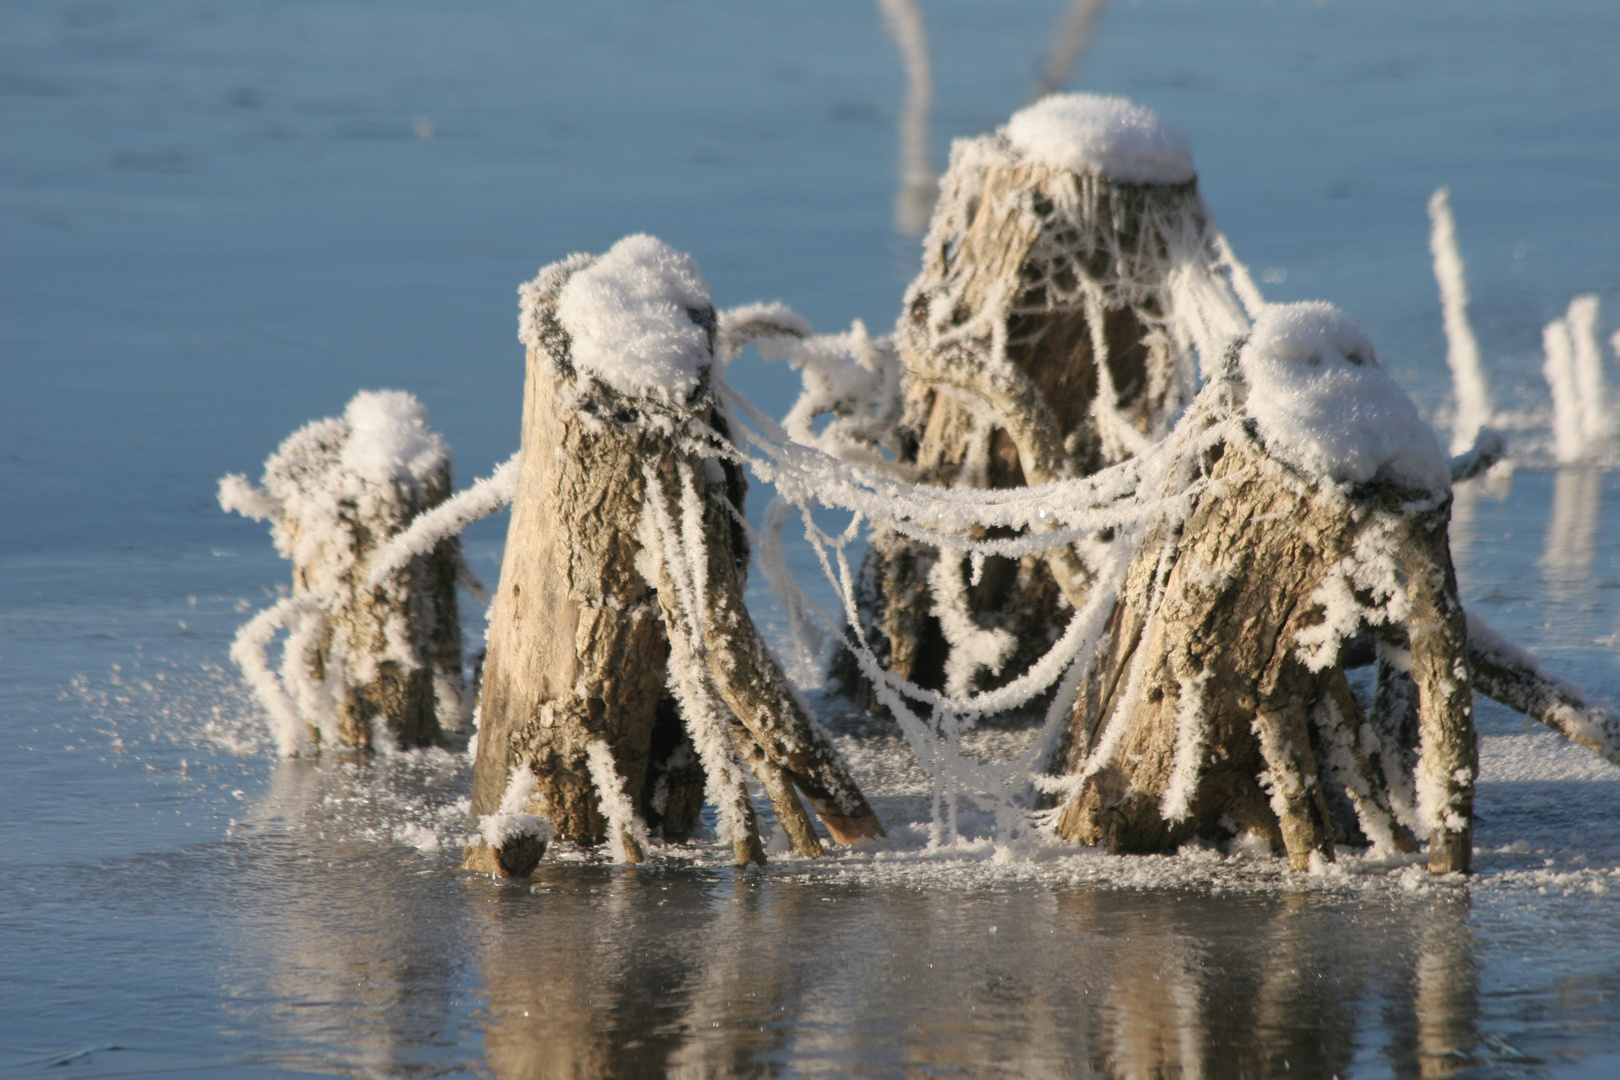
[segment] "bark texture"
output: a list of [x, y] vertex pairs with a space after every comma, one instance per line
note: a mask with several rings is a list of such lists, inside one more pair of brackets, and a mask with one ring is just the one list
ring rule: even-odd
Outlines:
[[[725, 439], [726, 425], [706, 380], [683, 405], [626, 397], [573, 369], [568, 336], [555, 318], [555, 295], [567, 278], [564, 268], [537, 303], [540, 343], [528, 349], [519, 476], [500, 582], [494, 601], [482, 685], [472, 807], [474, 815], [495, 815], [512, 784], [534, 782], [523, 810], [548, 820], [562, 839], [591, 843], [614, 839], [631, 862], [645, 858], [644, 839], [685, 840], [695, 830], [705, 795], [718, 802], [740, 863], [765, 859], [742, 767], [762, 784], [795, 852], [815, 857], [823, 848], [797, 794], [807, 797], [833, 840], [846, 843], [883, 830], [836, 753], [795, 696], [755, 629], [742, 599], [749, 547], [740, 523], [744, 486], [741, 470], [723, 457], [705, 456], [695, 439]], [[604, 744], [630, 817], [621, 813], [616, 837], [608, 836], [614, 793], [604, 792], [601, 758], [593, 771], [591, 753]], [[503, 867], [480, 843], [468, 851], [469, 868]], [[698, 325], [714, 330], [712, 309], [690, 313]]]

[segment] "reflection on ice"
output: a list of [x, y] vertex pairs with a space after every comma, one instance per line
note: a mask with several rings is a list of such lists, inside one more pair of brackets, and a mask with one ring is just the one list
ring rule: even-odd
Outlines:
[[1478, 974], [1471, 945], [1468, 921], [1470, 898], [1466, 891], [1458, 891], [1455, 895], [1439, 897], [1430, 905], [1429, 918], [1424, 920], [1416, 972], [1416, 1055], [1421, 1077], [1452, 1077], [1473, 1064], [1471, 1050], [1477, 1044]]
[[435, 1056], [456, 1023], [455, 980], [460, 950], [454, 883], [439, 876], [438, 889], [424, 889], [420, 878], [429, 864], [404, 849], [377, 846], [398, 837], [414, 838], [420, 850], [434, 817], [463, 816], [458, 810], [434, 811], [466, 777], [443, 752], [369, 761], [360, 756], [275, 762], [267, 791], [233, 832], [253, 855], [239, 887], [233, 938], [237, 945], [235, 997], [246, 1011], [262, 1010], [252, 1020], [276, 1031], [278, 1044], [300, 1046], [298, 1065], [317, 1070], [337, 1056], [361, 1075], [394, 1076], [403, 1067]]
[[1512, 461], [1500, 462], [1479, 476], [1457, 484], [1453, 490], [1453, 502], [1449, 535], [1454, 563], [1464, 573], [1471, 564], [1476, 536], [1476, 520], [1480, 500], [1487, 497], [1499, 503], [1505, 501], [1512, 493], [1514, 470]]
[[1543, 575], [1556, 599], [1567, 599], [1590, 587], [1590, 580], [1602, 501], [1603, 472], [1594, 468], [1568, 467], [1559, 470], [1556, 477], [1552, 513], [1548, 526], [1541, 564]]
[[976, 1075], [991, 1063], [1004, 1075], [1137, 1077], [1255, 1075], [1348, 1076], [1371, 1057], [1395, 1075], [1445, 1076], [1477, 1063], [1478, 993], [1465, 890], [1339, 906], [1302, 892], [1208, 902], [1188, 893], [1043, 888], [970, 893], [785, 881], [750, 872], [705, 874], [551, 866], [538, 874], [532, 891], [480, 882], [472, 932], [488, 1004], [483, 1014], [487, 1068], [503, 1080], [622, 1076], [753, 1076], [765, 1071], [838, 1072], [858, 1061], [875, 1074]]

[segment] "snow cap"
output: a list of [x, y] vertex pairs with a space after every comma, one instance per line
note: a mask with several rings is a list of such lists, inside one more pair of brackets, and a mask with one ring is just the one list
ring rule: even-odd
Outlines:
[[1433, 433], [1409, 397], [1378, 364], [1369, 337], [1335, 306], [1320, 301], [1270, 306], [1262, 311], [1239, 358], [1240, 369], [1249, 386], [1248, 407], [1271, 454], [1306, 473], [1355, 484], [1381, 477], [1412, 487], [1439, 492], [1449, 490], [1449, 466]]
[[1075, 93], [1049, 96], [1013, 115], [1005, 129], [1008, 140], [1024, 156], [1043, 164], [1079, 173], [1098, 173], [1119, 183], [1174, 184], [1193, 180], [1195, 173], [1191, 152], [1184, 135], [1151, 110], [1122, 97]]
[[557, 296], [557, 319], [571, 339], [571, 354], [575, 367], [627, 396], [652, 392], [668, 398], [683, 398], [696, 386], [700, 367], [712, 362], [708, 330], [694, 322], [691, 312], [712, 308], [708, 285], [693, 258], [644, 233], [622, 238], [603, 256], [572, 274]]
[[343, 417], [349, 429], [341, 450], [340, 464], [359, 476], [377, 483], [385, 483], [396, 480], [422, 483], [444, 467], [450, 456], [448, 445], [442, 437], [430, 428], [426, 409], [414, 395], [400, 390], [359, 391], [347, 406]]

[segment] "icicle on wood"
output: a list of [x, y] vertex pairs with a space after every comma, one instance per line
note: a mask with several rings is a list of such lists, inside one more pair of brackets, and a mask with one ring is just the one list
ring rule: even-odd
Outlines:
[[[452, 464], [448, 446], [429, 426], [426, 411], [412, 395], [398, 391], [360, 392], [340, 417], [314, 421], [288, 437], [267, 461], [261, 487], [234, 473], [220, 480], [220, 505], [257, 520], [270, 520], [276, 549], [293, 563], [292, 593], [242, 627], [231, 652], [269, 712], [280, 751], [290, 756], [322, 746], [370, 748], [376, 740], [389, 739], [402, 746], [427, 745], [463, 725], [466, 713], [456, 587], [468, 578], [457, 538], [449, 535], [386, 570], [377, 564], [384, 548], [420, 514], [443, 502], [450, 492]], [[270, 668], [266, 649], [279, 630], [287, 631], [278, 672]]]
[[[1118, 98], [1061, 94], [1029, 107], [993, 135], [956, 142], [924, 252], [923, 269], [906, 294], [896, 334], [905, 378], [900, 460], [918, 483], [950, 487], [1002, 488], [1085, 475], [1130, 456], [1162, 437], [1198, 386], [1199, 354], [1210, 357], [1247, 326], [1240, 303], [1220, 270], [1217, 237], [1197, 190], [1191, 156], [1181, 135], [1148, 111]], [[958, 559], [941, 568], [935, 550], [878, 529], [861, 569], [859, 607], [867, 638], [889, 671], [929, 689], [981, 689], [1005, 684], [1052, 645], [1056, 608], [1084, 595], [1084, 573], [1069, 554], [1068, 588], [1042, 557]], [[836, 660], [835, 674], [848, 693], [871, 704], [871, 693], [848, 652]]]
[[[1449, 466], [1415, 408], [1379, 368], [1363, 335], [1328, 305], [1304, 304], [1268, 309], [1233, 367], [1179, 430], [1220, 427], [1220, 441], [1196, 443], [1185, 515], [1159, 525], [1139, 550], [1108, 625], [1106, 642], [1080, 696], [1055, 763], [1065, 778], [1054, 824], [1060, 836], [1120, 852], [1169, 851], [1190, 840], [1223, 841], [1243, 833], [1263, 837], [1298, 870], [1334, 857], [1336, 842], [1415, 851], [1413, 830], [1427, 834], [1431, 872], [1468, 871], [1471, 852], [1471, 808], [1477, 756], [1472, 720], [1466, 619], [1457, 597], [1448, 539]], [[1410, 679], [1416, 724], [1399, 708], [1368, 723], [1343, 673], [1343, 649], [1365, 627], [1381, 638], [1391, 678]]]
[[512, 871], [494, 840], [532, 833], [514, 814], [543, 823], [564, 840], [611, 843], [626, 861], [641, 861], [651, 840], [685, 840], [697, 826], [705, 790], [739, 862], [762, 862], [764, 851], [747, 785], [750, 774], [763, 785], [795, 851], [813, 857], [823, 850], [798, 794], [803, 793], [835, 842], [851, 842], [883, 831], [843, 763], [792, 691], [755, 629], [742, 599], [749, 547], [740, 522], [745, 481], [728, 454], [727, 423], [712, 386], [715, 315], [696, 263], [648, 236], [624, 239], [603, 257], [578, 256], [554, 265], [525, 287], [521, 338], [528, 345], [522, 439], [512, 516], [484, 664], [472, 810], [490, 828], [466, 854], [469, 869]]

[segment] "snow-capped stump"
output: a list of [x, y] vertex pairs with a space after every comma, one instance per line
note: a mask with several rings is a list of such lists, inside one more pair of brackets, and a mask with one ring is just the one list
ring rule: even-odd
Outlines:
[[[1209, 366], [1248, 323], [1223, 269], [1220, 240], [1199, 196], [1191, 154], [1183, 136], [1149, 110], [1121, 98], [1073, 94], [1050, 96], [1020, 112], [995, 134], [956, 141], [924, 250], [922, 271], [906, 293], [897, 329], [904, 401], [899, 460], [917, 483], [947, 487], [1005, 488], [1091, 474], [1158, 441], [1198, 389], [1200, 361]], [[1089, 575], [1071, 553], [987, 558], [973, 565], [879, 529], [862, 566], [860, 612], [867, 638], [888, 671], [925, 687], [958, 693], [1005, 684], [1033, 663], [1053, 642], [1055, 608], [1081, 602]], [[871, 687], [846, 652], [834, 667], [847, 692], [871, 703]]]
[[[717, 322], [705, 282], [692, 259], [647, 236], [632, 236], [599, 257], [577, 255], [547, 268], [523, 290], [520, 337], [528, 348], [521, 449], [503, 570], [494, 601], [483, 678], [472, 809], [481, 819], [521, 813], [541, 819], [563, 839], [608, 843], [627, 861], [640, 861], [653, 839], [684, 840], [696, 827], [706, 791], [739, 861], [763, 861], [764, 853], [745, 781], [750, 772], [763, 784], [796, 852], [817, 856], [822, 846], [796, 792], [804, 793], [835, 842], [882, 834], [882, 828], [840, 759], [793, 691], [757, 633], [742, 600], [749, 546], [739, 522], [745, 480], [728, 454], [728, 424], [712, 383]], [[468, 849], [468, 868], [490, 869], [509, 860], [487, 836]]]
[[[1298, 869], [1334, 855], [1336, 841], [1415, 851], [1414, 833], [1427, 836], [1432, 872], [1468, 871], [1471, 851], [1471, 805], [1477, 768], [1465, 617], [1457, 597], [1447, 529], [1451, 502], [1448, 463], [1411, 402], [1378, 366], [1366, 337], [1329, 304], [1298, 304], [1265, 309], [1246, 344], [1178, 429], [1189, 475], [1186, 513], [1158, 527], [1138, 550], [1109, 622], [1107, 640], [1075, 707], [1057, 765], [1055, 824], [1059, 835], [1116, 852], [1168, 851], [1189, 840], [1223, 840], [1245, 832], [1265, 838]], [[1384, 699], [1415, 702], [1415, 716], [1387, 705], [1367, 718], [1350, 689], [1341, 662], [1341, 647], [1362, 628], [1372, 629], [1386, 662]]]
[[[293, 563], [292, 592], [246, 624], [238, 634], [231, 653], [269, 712], [279, 749], [289, 756], [324, 746], [368, 748], [383, 738], [404, 746], [426, 745], [465, 723], [466, 707], [456, 589], [466, 573], [458, 539], [453, 535], [379, 563], [384, 548], [421, 513], [443, 502], [450, 492], [452, 460], [445, 440], [430, 428], [426, 411], [415, 397], [399, 390], [357, 393], [341, 417], [313, 421], [289, 436], [267, 461], [260, 487], [235, 473], [219, 481], [221, 507], [270, 524], [276, 549]], [[278, 672], [270, 667], [266, 652], [278, 631], [287, 631]]]

